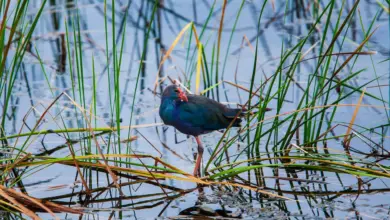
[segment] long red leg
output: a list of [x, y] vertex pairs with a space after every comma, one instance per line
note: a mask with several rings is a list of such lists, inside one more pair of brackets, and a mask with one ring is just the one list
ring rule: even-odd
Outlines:
[[196, 136], [195, 138], [198, 145], [198, 152], [195, 166], [194, 171], [194, 176], [198, 176], [199, 175], [200, 177], [200, 167], [203, 153], [203, 149], [204, 150], [200, 139], [199, 136]]

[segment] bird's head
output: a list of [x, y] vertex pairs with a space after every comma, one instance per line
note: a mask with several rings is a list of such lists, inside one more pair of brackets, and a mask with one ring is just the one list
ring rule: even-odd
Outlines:
[[169, 98], [175, 100], [180, 100], [184, 102], [188, 102], [188, 99], [186, 93], [180, 88], [176, 85], [171, 85], [167, 87], [166, 87], [163, 92], [162, 97], [165, 98]]

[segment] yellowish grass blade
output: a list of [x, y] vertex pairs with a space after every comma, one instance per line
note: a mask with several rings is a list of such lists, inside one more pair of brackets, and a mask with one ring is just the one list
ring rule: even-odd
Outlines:
[[378, 0], [376, 1], [379, 6], [388, 14], [390, 14], [390, 7], [387, 7], [379, 1]]
[[223, 81], [219, 81], [219, 82], [202, 91], [202, 92], [199, 93], [202, 95], [206, 93], [206, 92], [220, 85]]
[[199, 43], [198, 46], [198, 55], [197, 66], [196, 81], [196, 85], [195, 94], [199, 95], [200, 93], [199, 94], [200, 80], [201, 71], [202, 59], [202, 53], [203, 47], [202, 43]]
[[196, 29], [195, 25], [193, 23], [192, 28], [195, 38], [197, 46], [198, 45], [199, 45], [200, 42], [199, 39]]
[[156, 75], [156, 77], [154, 91], [156, 94], [157, 85], [158, 87], [159, 74], [160, 70], [162, 66], [162, 65], [170, 55], [175, 47], [179, 42], [183, 35], [187, 30], [189, 28], [194, 24], [191, 22], [190, 22], [183, 28], [177, 36], [176, 38], [170, 47], [165, 54], [159, 65], [158, 71]]
[[12, 203], [12, 205], [18, 206], [19, 210], [23, 210], [21, 211], [28, 216], [33, 219], [40, 219], [34, 212], [27, 208], [23, 206], [24, 205], [18, 202], [13, 198], [11, 197], [2, 189], [1, 188], [3, 188], [0, 184], [0, 194], [4, 199], [5, 199]]
[[350, 122], [345, 136], [344, 139], [344, 143], [347, 148], [350, 144], [351, 138], [349, 138], [350, 132], [351, 134], [352, 127], [355, 121], [356, 117], [361, 105], [361, 103], [363, 99], [366, 89], [364, 89], [357, 103], [354, 111]]

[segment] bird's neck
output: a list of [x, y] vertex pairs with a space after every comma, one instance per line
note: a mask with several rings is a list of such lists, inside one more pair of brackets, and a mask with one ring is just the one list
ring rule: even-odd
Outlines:
[[180, 105], [180, 100], [168, 97], [164, 98], [163, 97], [161, 104], [166, 105], [172, 105], [174, 107], [178, 107], [176, 106]]

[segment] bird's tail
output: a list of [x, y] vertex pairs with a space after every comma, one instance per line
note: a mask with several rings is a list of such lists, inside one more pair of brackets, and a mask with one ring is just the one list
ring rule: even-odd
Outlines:
[[[255, 111], [247, 111], [248, 114], [252, 115], [256, 115], [258, 112], [259, 111], [253, 112]], [[265, 108], [265, 112], [273, 110], [272, 108]]]
[[224, 113], [224, 115], [225, 117], [233, 119], [234, 118], [237, 116], [237, 118], [239, 118], [245, 116], [247, 113], [247, 111], [243, 109], [232, 109], [231, 108], [227, 109]]
[[[247, 116], [248, 114], [251, 115], [255, 115], [259, 112], [248, 111], [248, 110], [244, 108], [236, 109], [231, 109], [229, 108], [224, 114], [225, 117], [232, 120], [235, 118], [236, 118], [233, 125], [231, 126], [236, 127], [241, 127], [241, 125], [242, 119], [240, 118]], [[266, 108], [265, 111], [270, 111], [273, 109], [269, 108]]]

